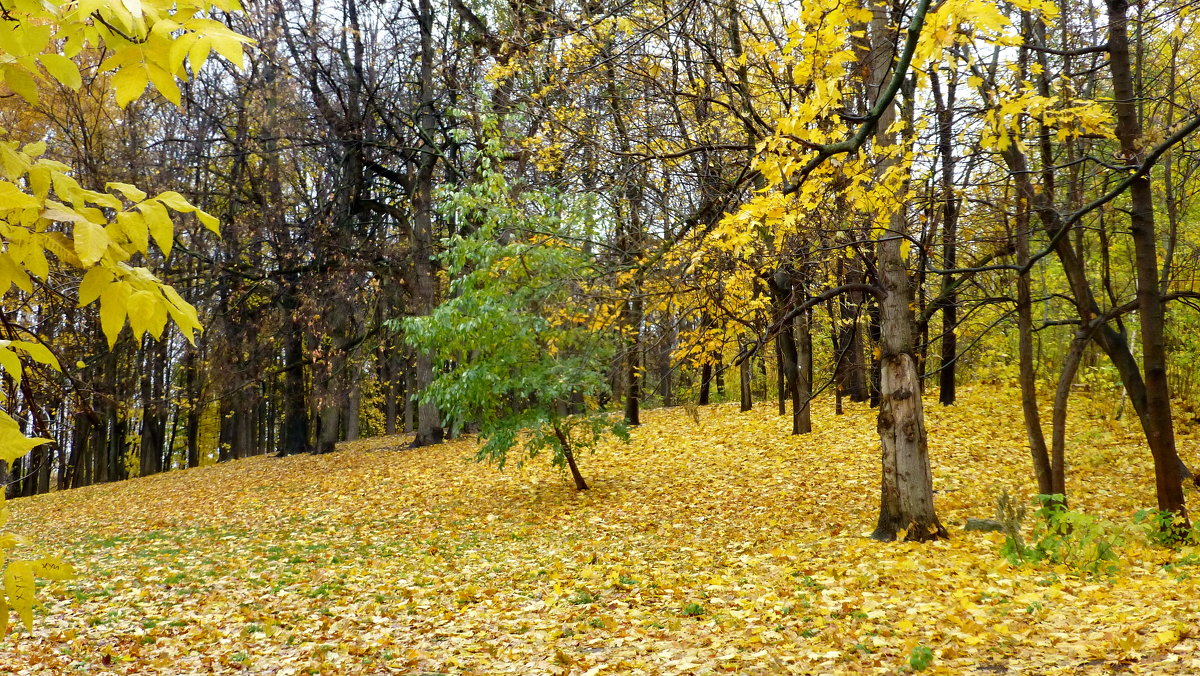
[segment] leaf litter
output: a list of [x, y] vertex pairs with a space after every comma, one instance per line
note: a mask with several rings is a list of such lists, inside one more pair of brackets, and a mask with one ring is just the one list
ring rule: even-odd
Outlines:
[[[195, 673], [327, 674], [788, 674], [1002, 673], [1007, 674], [1200, 673], [1200, 557], [1194, 549], [1163, 550], [1134, 535], [1123, 539], [1116, 573], [1099, 576], [1052, 564], [1013, 566], [1000, 555], [1003, 534], [962, 531], [966, 518], [993, 516], [999, 489], [1030, 502], [1035, 491], [1015, 390], [970, 386], [957, 407], [927, 406], [937, 510], [954, 537], [931, 544], [879, 543], [868, 539], [878, 508], [878, 449], [873, 410], [857, 404], [835, 417], [828, 402], [815, 402], [813, 435], [790, 437], [790, 421], [767, 402], [744, 414], [733, 403], [702, 407], [697, 421], [682, 408], [647, 411], [630, 444], [608, 443], [580, 460], [592, 490], [576, 493], [567, 477], [537, 460], [501, 471], [471, 462], [473, 439], [410, 451], [403, 436], [345, 443], [325, 456], [262, 457], [12, 501], [13, 528], [76, 566], [79, 579], [44, 584], [32, 634], [15, 625], [0, 648], [0, 673], [174, 674]], [[1136, 430], [1082, 398], [1073, 406], [1068, 481], [1072, 508], [1129, 525], [1136, 510], [1154, 506], [1152, 464]], [[1191, 463], [1200, 462], [1195, 427], [1180, 427], [1180, 453]]]

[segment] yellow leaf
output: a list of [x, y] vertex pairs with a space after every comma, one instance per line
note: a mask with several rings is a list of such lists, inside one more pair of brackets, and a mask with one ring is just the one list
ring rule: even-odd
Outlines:
[[146, 253], [149, 248], [149, 233], [145, 218], [140, 212], [134, 211], [117, 213], [116, 221], [119, 228], [125, 234], [129, 241], [138, 252]]
[[76, 221], [74, 231], [74, 248], [84, 266], [90, 267], [99, 261], [104, 255], [110, 243], [110, 239], [104, 227], [84, 219]]
[[79, 308], [84, 306], [99, 298], [102, 292], [115, 278], [111, 270], [103, 267], [93, 267], [86, 272], [79, 287]]
[[58, 581], [72, 579], [76, 576], [76, 572], [71, 564], [67, 563], [56, 557], [44, 557], [30, 563], [33, 573], [38, 577], [45, 579]]
[[107, 339], [110, 350], [114, 345], [124, 325], [131, 291], [127, 283], [120, 281], [108, 285], [100, 295], [100, 311], [101, 327]]
[[117, 104], [123, 108], [142, 95], [148, 83], [148, 76], [144, 65], [136, 64], [119, 69], [111, 78], [111, 83]]
[[218, 218], [202, 210], [198, 209], [194, 212], [205, 228], [206, 228], [215, 234], [220, 234], [220, 222]]
[[169, 256], [173, 244], [174, 228], [168, 212], [161, 202], [152, 200], [137, 205], [137, 209], [141, 212], [149, 229], [149, 233], [165, 256]]
[[127, 183], [119, 182], [108, 182], [105, 186], [105, 190], [115, 190], [121, 193], [127, 199], [134, 202], [140, 202], [146, 199], [147, 194], [135, 186]]
[[52, 439], [26, 437], [20, 430], [19, 425], [6, 413], [0, 410], [0, 459], [10, 463], [26, 454], [35, 447], [45, 443], [51, 443]]
[[33, 623], [33, 610], [35, 586], [33, 572], [29, 562], [17, 560], [9, 563], [4, 575], [5, 592], [11, 605], [25, 625], [28, 631], [32, 631]]
[[40, 54], [38, 59], [47, 72], [57, 81], [72, 90], [78, 90], [82, 84], [81, 76], [75, 62], [65, 56], [56, 53]]
[[32, 105], [36, 105], [38, 98], [38, 90], [36, 82], [31, 74], [22, 66], [10, 63], [3, 66], [4, 81], [11, 90], [19, 95]]

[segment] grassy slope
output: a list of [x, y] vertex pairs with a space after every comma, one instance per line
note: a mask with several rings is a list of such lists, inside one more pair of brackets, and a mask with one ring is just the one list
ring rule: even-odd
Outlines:
[[[1129, 545], [1118, 577], [1090, 578], [1047, 567], [1013, 569], [998, 557], [998, 536], [960, 531], [967, 516], [991, 516], [998, 485], [1027, 498], [1033, 493], [1015, 393], [970, 388], [961, 406], [928, 408], [939, 514], [955, 535], [952, 541], [927, 545], [879, 544], [868, 540], [877, 507], [877, 454], [872, 411], [857, 406], [836, 419], [821, 401], [811, 437], [788, 437], [788, 422], [765, 405], [744, 416], [732, 404], [702, 408], [699, 426], [681, 409], [648, 411], [630, 446], [613, 445], [581, 460], [593, 490], [580, 494], [541, 461], [503, 472], [470, 463], [467, 441], [407, 452], [398, 437], [362, 441], [324, 457], [259, 458], [13, 502], [14, 529], [61, 550], [84, 572], [80, 580], [45, 587], [33, 637], [18, 629], [0, 648], [0, 666], [42, 673], [566, 673], [897, 673], [918, 643], [936, 650], [931, 673], [1101, 673], [1118, 664], [1150, 673], [1200, 673], [1200, 609], [1199, 566], [1163, 567], [1181, 554]], [[1147, 453], [1126, 430], [1082, 413], [1074, 421], [1070, 483], [1075, 507], [1122, 519], [1153, 502]], [[1200, 462], [1193, 437], [1183, 439], [1185, 457]]]

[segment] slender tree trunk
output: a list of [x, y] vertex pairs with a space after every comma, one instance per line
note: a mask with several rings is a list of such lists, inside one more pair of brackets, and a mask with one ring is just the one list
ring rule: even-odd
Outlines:
[[[1032, 302], [1029, 275], [1025, 273], [1017, 276], [1017, 306], [1019, 342], [1018, 350], [1019, 383], [1021, 392], [1022, 412], [1039, 492], [1043, 495], [1055, 495], [1051, 460], [1041, 423], [1037, 397], [1033, 342]], [[1030, 257], [1029, 231], [1030, 227], [1030, 212], [1034, 198], [1034, 190], [1024, 155], [1014, 146], [1003, 153], [1016, 187], [1015, 251], [1017, 265], [1026, 265]]]
[[[957, 236], [958, 202], [954, 189], [954, 169], [955, 165], [953, 127], [956, 79], [953, 74], [947, 84], [945, 99], [941, 94], [941, 89], [936, 70], [930, 70], [931, 83], [935, 99], [938, 128], [938, 145], [941, 162], [940, 189], [942, 204], [942, 267], [948, 269], [957, 268]], [[941, 345], [941, 361], [938, 374], [939, 388], [939, 402], [943, 405], [952, 405], [956, 399], [957, 309], [957, 294], [952, 292], [940, 297], [942, 326]], [[942, 281], [942, 289], [953, 289], [953, 275], [944, 275]]]
[[[1155, 466], [1158, 509], [1175, 514], [1180, 532], [1185, 532], [1188, 525], [1175, 439], [1166, 369], [1165, 322], [1163, 303], [1159, 291], [1159, 274], [1151, 181], [1148, 174], [1134, 180], [1130, 186], [1131, 212], [1131, 231], [1134, 247], [1143, 365], [1147, 399], [1147, 415], [1150, 424], [1147, 434]], [[1128, 0], [1107, 0], [1109, 19], [1109, 64], [1112, 76], [1117, 122], [1116, 131], [1123, 155], [1127, 161], [1136, 162], [1142, 158], [1142, 130], [1138, 117], [1127, 24]]]
[[[781, 326], [776, 336], [776, 342], [781, 359], [780, 367], [792, 405], [793, 428], [791, 433], [795, 435], [810, 432], [804, 427], [808, 417], [808, 401], [803, 395], [803, 389], [800, 360], [795, 333], [796, 322], [794, 319]], [[784, 270], [776, 270], [769, 283], [774, 299], [776, 321], [780, 320], [790, 312], [795, 302], [795, 293], [791, 274]]]
[[776, 370], [776, 385], [777, 395], [778, 415], [785, 415], [787, 412], [787, 402], [788, 390], [786, 384], [786, 379], [783, 355], [779, 339], [774, 342], [774, 347]]
[[797, 370], [799, 397], [801, 404], [796, 425], [800, 434], [806, 434], [812, 432], [811, 409], [813, 374], [811, 323], [811, 311], [806, 311], [798, 317], [796, 322]]
[[752, 379], [751, 363], [749, 358], [744, 358], [739, 365], [740, 410], [740, 411], [745, 412], [751, 411], [753, 407], [753, 396], [751, 391]]
[[588, 486], [578, 468], [576, 460], [569, 440], [564, 432], [556, 422], [553, 427], [554, 431], [559, 442], [574, 483], [577, 490], [588, 490]]
[[[436, 268], [433, 246], [432, 197], [433, 181], [437, 155], [431, 140], [437, 131], [433, 106], [434, 96], [433, 68], [434, 64], [433, 32], [434, 14], [431, 0], [418, 0], [418, 20], [420, 36], [419, 105], [419, 124], [422, 134], [422, 145], [418, 163], [415, 191], [412, 202], [413, 218], [414, 262], [413, 269], [414, 283], [412, 287], [417, 314], [427, 315], [434, 307], [436, 294], [435, 284]], [[414, 447], [440, 443], [443, 439], [443, 430], [436, 404], [420, 403]], [[413, 395], [428, 388], [434, 380], [434, 364], [432, 355], [424, 351], [417, 353], [415, 370], [416, 381]]]
[[711, 363], [707, 362], [701, 366], [701, 378], [698, 405], [703, 406], [709, 405], [710, 401], [710, 396], [713, 367]]
[[360, 418], [361, 396], [361, 386], [356, 377], [356, 381], [350, 387], [347, 397], [347, 404], [345, 422], [345, 433], [344, 437], [346, 441], [350, 441], [357, 440], [360, 436]]

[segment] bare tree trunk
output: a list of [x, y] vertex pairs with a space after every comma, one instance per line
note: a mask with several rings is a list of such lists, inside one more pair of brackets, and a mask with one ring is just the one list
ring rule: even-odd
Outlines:
[[[811, 429], [804, 429], [808, 411], [808, 403], [802, 392], [803, 388], [795, 330], [796, 321], [792, 319], [780, 327], [776, 337], [776, 342], [781, 360], [779, 365], [792, 403], [793, 435], [807, 433]], [[793, 283], [790, 273], [784, 270], [777, 270], [768, 282], [773, 295], [776, 321], [780, 320], [790, 312], [795, 302]]]
[[806, 311], [796, 318], [797, 369], [799, 397], [801, 402], [797, 424], [800, 434], [806, 434], [812, 432], [811, 410], [813, 371], [811, 325], [811, 311]]
[[357, 440], [360, 436], [360, 418], [361, 396], [361, 387], [356, 373], [355, 381], [351, 386], [347, 395], [347, 403], [344, 426], [345, 426], [345, 432], [344, 439], [347, 441]]
[[[1163, 303], [1159, 291], [1159, 274], [1151, 181], [1147, 174], [1134, 180], [1130, 186], [1131, 210], [1131, 231], [1134, 247], [1143, 365], [1147, 396], [1148, 440], [1155, 464], [1158, 509], [1174, 514], [1181, 533], [1189, 529], [1175, 442], [1170, 397], [1166, 371], [1165, 322]], [[1110, 62], [1117, 121], [1116, 131], [1123, 157], [1134, 163], [1142, 157], [1142, 132], [1136, 105], [1138, 94], [1134, 86], [1127, 25], [1128, 0], [1108, 0]]]
[[739, 364], [740, 411], [745, 412], [751, 411], [753, 407], [753, 396], [751, 391], [752, 377], [750, 358], [744, 358]]
[[699, 394], [698, 405], [702, 406], [709, 405], [710, 401], [711, 385], [713, 368], [711, 363], [705, 362], [701, 368], [701, 378]]
[[588, 490], [589, 487], [580, 472], [569, 440], [564, 432], [556, 422], [553, 428], [561, 446], [568, 467], [577, 490]]
[[[882, 446], [882, 476], [879, 520], [872, 537], [881, 540], [894, 540], [902, 531], [906, 540], [920, 541], [949, 537], [934, 511], [932, 481], [914, 341], [916, 323], [912, 308], [914, 296], [901, 246], [901, 237], [881, 237], [876, 243], [878, 281], [884, 295], [879, 302], [880, 352], [880, 405], [877, 424]], [[893, 31], [889, 29], [890, 6], [876, 4], [871, 24], [872, 49], [870, 54], [871, 98], [875, 98], [889, 77], [895, 47]], [[895, 133], [889, 130], [895, 118], [894, 103], [880, 118], [875, 139], [878, 148], [896, 145]], [[891, 233], [903, 235], [908, 229], [903, 207], [898, 207], [888, 220]], [[880, 177], [896, 162], [894, 158], [882, 158], [876, 167]]]
[[[1033, 345], [1032, 304], [1029, 274], [1025, 273], [1017, 276], [1017, 307], [1019, 340], [1018, 353], [1019, 381], [1021, 393], [1022, 411], [1039, 491], [1042, 495], [1055, 495], [1051, 462], [1041, 423], [1037, 397]], [[1029, 233], [1030, 225], [1030, 211], [1035, 196], [1024, 154], [1014, 146], [1003, 153], [1016, 187], [1015, 251], [1017, 264], [1023, 266], [1028, 263], [1030, 256]]]
[[[953, 130], [953, 120], [956, 77], [952, 74], [947, 86], [945, 99], [941, 94], [941, 89], [936, 70], [930, 70], [931, 83], [935, 99], [938, 128], [938, 145], [941, 162], [940, 188], [942, 203], [942, 267], [948, 269], [957, 268], [957, 234], [958, 202], [954, 189], [954, 168], [955, 164]], [[941, 348], [941, 361], [938, 374], [939, 386], [939, 402], [943, 405], [952, 405], [956, 399], [957, 309], [957, 293], [939, 294], [942, 323]], [[946, 274], [942, 279], [942, 289], [953, 289], [953, 275]]]
[[[434, 61], [433, 34], [434, 13], [431, 0], [418, 0], [418, 20], [420, 35], [419, 123], [422, 139], [415, 189], [412, 202], [414, 251], [413, 280], [412, 287], [416, 313], [426, 315], [434, 308], [436, 292], [435, 285], [436, 266], [433, 248], [432, 197], [433, 181], [437, 155], [432, 139], [437, 130], [433, 106], [434, 95], [433, 68]], [[443, 439], [443, 430], [436, 404], [420, 403], [414, 447], [440, 443]], [[430, 386], [434, 379], [434, 364], [432, 355], [423, 351], [416, 356], [414, 395]]]

